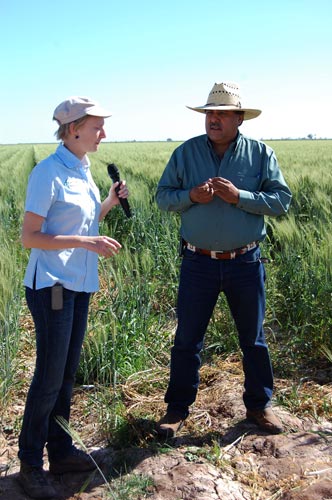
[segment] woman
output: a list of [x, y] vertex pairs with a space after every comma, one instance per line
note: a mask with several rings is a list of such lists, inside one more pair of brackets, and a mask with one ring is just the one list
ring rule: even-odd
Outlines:
[[101, 140], [105, 138], [104, 119], [111, 114], [89, 98], [72, 97], [61, 103], [55, 110], [53, 118], [59, 123], [57, 138], [62, 141], [53, 154], [35, 166], [29, 178], [22, 234], [23, 247], [32, 249], [24, 280], [27, 303], [35, 323], [37, 356], [34, 374], [27, 398], [21, 433], [19, 438], [20, 480], [25, 492], [34, 498], [50, 498], [56, 494], [43, 469], [43, 452], [46, 444], [51, 472], [57, 474], [65, 472], [85, 471], [93, 469], [94, 465], [88, 455], [74, 447], [70, 436], [57, 424], [56, 417], [60, 416], [69, 420], [72, 391], [87, 323], [88, 309], [90, 294], [98, 290], [98, 255], [109, 257], [116, 255], [121, 247], [120, 243], [113, 238], [98, 235], [98, 223], [120, 199], [129, 195], [124, 181], [117, 196], [115, 189], [119, 183], [113, 184], [106, 199], [101, 204], [99, 191], [92, 178], [86, 153], [96, 151]]

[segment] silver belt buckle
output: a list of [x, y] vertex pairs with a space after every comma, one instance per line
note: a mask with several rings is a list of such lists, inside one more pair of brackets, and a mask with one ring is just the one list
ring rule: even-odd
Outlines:
[[247, 249], [250, 250], [257, 246], [257, 244], [255, 241], [247, 245]]
[[189, 243], [187, 243], [187, 247], [190, 251], [194, 252], [196, 251], [196, 247], [192, 245]]

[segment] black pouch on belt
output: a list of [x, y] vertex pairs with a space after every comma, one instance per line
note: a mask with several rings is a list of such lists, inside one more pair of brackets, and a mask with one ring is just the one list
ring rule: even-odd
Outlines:
[[51, 306], [52, 310], [62, 310], [63, 308], [63, 286], [59, 283], [57, 283], [52, 287], [51, 292]]

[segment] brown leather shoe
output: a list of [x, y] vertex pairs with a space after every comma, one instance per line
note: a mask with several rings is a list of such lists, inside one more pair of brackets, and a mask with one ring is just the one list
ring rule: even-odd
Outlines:
[[178, 413], [172, 411], [168, 411], [159, 421], [156, 425], [156, 429], [159, 436], [166, 438], [172, 438], [176, 437], [176, 433], [180, 430], [184, 423], [185, 418]]
[[253, 422], [257, 424], [261, 429], [272, 434], [278, 434], [284, 431], [283, 426], [279, 418], [275, 415], [270, 407], [260, 410], [253, 410], [247, 409], [246, 415], [248, 420]]

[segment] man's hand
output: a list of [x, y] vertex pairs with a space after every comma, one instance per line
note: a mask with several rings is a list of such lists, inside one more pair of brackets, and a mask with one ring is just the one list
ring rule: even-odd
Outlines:
[[214, 192], [214, 191], [210, 178], [209, 180], [195, 187], [190, 190], [190, 198], [192, 202], [205, 204], [211, 202], [213, 198]]
[[213, 190], [214, 194], [221, 198], [224, 201], [231, 204], [237, 204], [239, 200], [239, 189], [228, 180], [221, 177], [215, 177], [209, 180], [212, 185]]

